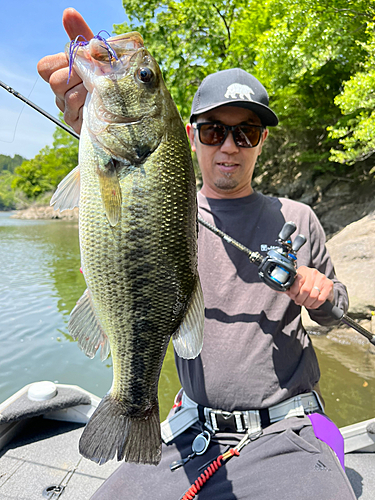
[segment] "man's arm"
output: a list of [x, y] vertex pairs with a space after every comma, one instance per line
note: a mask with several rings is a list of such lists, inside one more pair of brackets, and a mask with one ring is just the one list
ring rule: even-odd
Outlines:
[[297, 269], [297, 274], [295, 282], [287, 294], [296, 304], [305, 306], [309, 312], [309, 316], [315, 321], [322, 325], [327, 325], [337, 323], [330, 315], [325, 312], [317, 309], [327, 300], [346, 312], [349, 305], [349, 301], [346, 287], [336, 278], [334, 267], [325, 244], [326, 240], [325, 233], [315, 213], [311, 210], [309, 223], [310, 229], [308, 240], [310, 243], [310, 258], [309, 267], [303, 266]]
[[[64, 114], [64, 120], [69, 125], [79, 134], [82, 126], [82, 117], [83, 107], [87, 92], [83, 85], [81, 78], [73, 70], [68, 84], [67, 82], [69, 71], [68, 60], [64, 52], [48, 56], [40, 60], [37, 66], [38, 72], [43, 79], [50, 84], [51, 88], [56, 96], [56, 103], [58, 107]], [[64, 9], [63, 18], [63, 24], [70, 40], [75, 39], [78, 35], [82, 35], [89, 41], [93, 36], [92, 32], [81, 15], [73, 8]]]

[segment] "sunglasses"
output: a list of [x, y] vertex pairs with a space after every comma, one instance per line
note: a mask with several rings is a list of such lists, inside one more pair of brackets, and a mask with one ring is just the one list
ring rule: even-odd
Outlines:
[[234, 141], [237, 147], [247, 148], [251, 148], [255, 147], [259, 144], [264, 128], [263, 126], [242, 124], [233, 126], [231, 126], [219, 123], [207, 122], [202, 123], [193, 123], [192, 125], [194, 129], [198, 130], [199, 139], [202, 144], [210, 146], [218, 146], [224, 144], [229, 132], [232, 132]]

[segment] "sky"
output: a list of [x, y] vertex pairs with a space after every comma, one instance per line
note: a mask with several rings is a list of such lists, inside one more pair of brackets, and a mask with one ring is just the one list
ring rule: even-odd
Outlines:
[[[55, 98], [47, 83], [38, 75], [36, 67], [38, 62], [43, 56], [61, 52], [69, 40], [62, 25], [62, 13], [65, 8], [72, 7], [80, 12], [95, 34], [102, 30], [112, 33], [113, 24], [119, 24], [127, 20], [121, 0], [105, 0], [99, 3], [87, 0], [74, 0], [70, 3], [63, 0], [19, 0], [2, 2], [0, 21], [0, 80], [54, 116], [58, 117], [58, 110], [55, 104]], [[18, 154], [30, 160], [44, 147], [52, 144], [52, 135], [56, 126], [46, 118], [0, 87], [0, 154], [13, 156]]]

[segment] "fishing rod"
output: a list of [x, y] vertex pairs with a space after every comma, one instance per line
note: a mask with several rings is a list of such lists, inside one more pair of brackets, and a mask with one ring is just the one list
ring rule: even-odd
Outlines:
[[[296, 253], [303, 245], [307, 239], [302, 235], [297, 235], [292, 245], [290, 238], [296, 228], [294, 222], [287, 222], [283, 227], [278, 237], [280, 247], [269, 251], [264, 258], [260, 253], [252, 251], [225, 233], [206, 221], [198, 214], [198, 222], [227, 242], [246, 254], [251, 262], [258, 266], [258, 274], [261, 280], [270, 287], [275, 290], [284, 292], [291, 287], [294, 282], [296, 274]], [[328, 301], [318, 308], [323, 311], [352, 328], [365, 337], [375, 346], [375, 336], [348, 316], [339, 308]], [[16, 97], [18, 98], [74, 137], [79, 140], [79, 135], [72, 129], [9, 86], [0, 80], [0, 86]]]
[[73, 130], [69, 127], [53, 116], [44, 110], [15, 90], [0, 80], [0, 86], [19, 99], [37, 111], [57, 125], [77, 139], [79, 139], [79, 135]]
[[[265, 258], [260, 253], [252, 251], [225, 233], [206, 221], [198, 214], [198, 221], [209, 230], [244, 253], [249, 257], [250, 261], [258, 266], [258, 273], [261, 280], [270, 287], [278, 291], [284, 292], [291, 287], [294, 282], [297, 273], [296, 266], [296, 254], [306, 241], [305, 236], [298, 234], [292, 245], [290, 237], [296, 229], [296, 225], [292, 222], [285, 223], [278, 236], [279, 248], [269, 250]], [[375, 346], [375, 335], [356, 322], [339, 308], [327, 300], [318, 308], [325, 312], [335, 319], [340, 321], [352, 328], [365, 337]]]

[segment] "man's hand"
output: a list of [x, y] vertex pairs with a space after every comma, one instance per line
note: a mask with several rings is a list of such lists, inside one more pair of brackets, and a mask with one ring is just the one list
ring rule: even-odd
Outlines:
[[[79, 134], [81, 129], [83, 107], [87, 92], [83, 85], [81, 78], [73, 70], [68, 85], [67, 83], [69, 70], [68, 65], [68, 59], [64, 52], [58, 54], [47, 56], [40, 60], [37, 66], [38, 71], [41, 77], [50, 84], [52, 90], [56, 96], [56, 103], [58, 107], [64, 114], [64, 120], [69, 125]], [[70, 39], [75, 39], [78, 35], [82, 35], [89, 41], [93, 36], [92, 32], [81, 15], [73, 8], [64, 9], [63, 18], [63, 25]]]
[[297, 270], [296, 278], [292, 286], [286, 293], [297, 305], [303, 306], [309, 309], [317, 309], [327, 300], [332, 302], [334, 298], [333, 282], [317, 270], [305, 266], [301, 266]]

